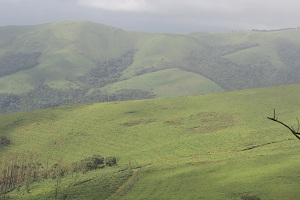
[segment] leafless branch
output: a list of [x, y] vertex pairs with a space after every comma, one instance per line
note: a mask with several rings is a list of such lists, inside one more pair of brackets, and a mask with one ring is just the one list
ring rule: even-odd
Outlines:
[[298, 118], [296, 118], [298, 123], [298, 127], [296, 132], [295, 130], [292, 126], [290, 127], [282, 122], [278, 120], [277, 116], [276, 118], [276, 112], [274, 108], [274, 113], [273, 117], [267, 117], [267, 118], [280, 124], [284, 126], [290, 130], [295, 137], [299, 140], [300, 140], [300, 132], [299, 134], [300, 124]]

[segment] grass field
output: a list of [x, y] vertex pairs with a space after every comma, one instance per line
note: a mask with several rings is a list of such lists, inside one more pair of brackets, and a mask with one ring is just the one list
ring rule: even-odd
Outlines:
[[[255, 197], [263, 199], [297, 199], [300, 194], [297, 188], [299, 184], [299, 162], [300, 143], [286, 128], [265, 118], [273, 115], [273, 107], [277, 110], [278, 118], [288, 124], [297, 127], [296, 117], [299, 116], [299, 93], [300, 85], [289, 85], [277, 87], [214, 94], [149, 100], [144, 100], [86, 105], [77, 105], [36, 111], [28, 113], [19, 113], [0, 116], [0, 133], [12, 141], [12, 145], [1, 148], [1, 157], [16, 153], [37, 154], [41, 160], [48, 160], [54, 163], [60, 161], [66, 163], [70, 163], [95, 154], [100, 154], [104, 156], [116, 156], [118, 160], [118, 166], [71, 177], [64, 178], [60, 194], [67, 199], [92, 199], [96, 198], [125, 199], [237, 199]], [[10, 196], [20, 199], [53, 199], [53, 189], [55, 182], [48, 180], [33, 184], [32, 192], [28, 194], [23, 190], [10, 192]]]

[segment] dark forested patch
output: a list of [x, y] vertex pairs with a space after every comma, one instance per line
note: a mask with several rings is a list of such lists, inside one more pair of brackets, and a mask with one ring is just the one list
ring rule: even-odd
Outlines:
[[[296, 61], [294, 58], [299, 51], [299, 47], [294, 47], [289, 50], [285, 50], [289, 48], [281, 47], [288, 44], [280, 44], [278, 51], [279, 53], [288, 55], [289, 57], [282, 58], [289, 69], [278, 69], [272, 65], [272, 63], [268, 60], [253, 60], [251, 64], [241, 65], [235, 63], [224, 57], [226, 55], [242, 49], [251, 48], [256, 46], [256, 44], [242, 44], [235, 46], [231, 46], [211, 47], [206, 51], [191, 52], [186, 58], [186, 63], [178, 66], [184, 70], [198, 73], [213, 81], [226, 90], [248, 89], [249, 88], [264, 87], [295, 83], [299, 82], [300, 80], [299, 76], [295, 74], [297, 66], [299, 67], [300, 60], [297, 57]], [[286, 53], [286, 51], [292, 51], [295, 50], [295, 53]]]
[[46, 85], [41, 84], [40, 86], [26, 93], [21, 95], [9, 94], [0, 94], [0, 113], [23, 112], [32, 110], [48, 108], [65, 105], [85, 103], [117, 101], [152, 98], [155, 96], [150, 92], [144, 91], [136, 89], [129, 89], [117, 91], [116, 93], [110, 94], [99, 91], [97, 91], [90, 93], [88, 92], [89, 90], [85, 88], [79, 89], [70, 89], [66, 90], [58, 89], [54, 89]]
[[116, 59], [111, 59], [98, 64], [97, 66], [88, 73], [78, 78], [81, 80], [81, 81], [90, 87], [101, 87], [111, 83], [119, 81], [122, 71], [124, 70], [133, 63], [133, 61], [134, 55], [136, 50], [130, 50], [118, 58]]
[[33, 68], [39, 64], [38, 59], [41, 54], [40, 52], [34, 52], [32, 53], [8, 53], [1, 57], [0, 58], [0, 77], [6, 76], [20, 71], [27, 70]]

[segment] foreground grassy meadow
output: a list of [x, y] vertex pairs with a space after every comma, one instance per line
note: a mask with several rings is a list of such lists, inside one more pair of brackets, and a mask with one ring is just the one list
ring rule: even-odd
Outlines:
[[[203, 95], [160, 99], [68, 106], [36, 111], [28, 113], [19, 113], [0, 116], [0, 133], [10, 139], [12, 144], [6, 147], [1, 147], [1, 155], [2, 159], [16, 153], [34, 154], [42, 161], [70, 163], [95, 154], [100, 154], [104, 156], [116, 156], [118, 160], [118, 166], [90, 172], [85, 174], [69, 175], [63, 179], [58, 197], [62, 199], [221, 199], [247, 199], [258, 197], [262, 199], [297, 199], [300, 193], [297, 187], [300, 181], [299, 173], [300, 159], [299, 161], [300, 142], [283, 127], [265, 118], [273, 115], [273, 107], [277, 110], [279, 119], [290, 125], [297, 127], [296, 117], [299, 116], [299, 95], [300, 85], [290, 85], [278, 87], [258, 89]], [[56, 183], [51, 180], [44, 180], [33, 184], [30, 193], [26, 193], [24, 189], [16, 190], [9, 193], [11, 198], [20, 199], [53, 199], [53, 191]]]

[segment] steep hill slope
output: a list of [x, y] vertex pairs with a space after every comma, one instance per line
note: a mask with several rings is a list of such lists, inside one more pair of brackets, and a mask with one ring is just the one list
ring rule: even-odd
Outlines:
[[[299, 66], [300, 62], [298, 56], [300, 52], [300, 31], [296, 29], [263, 32], [255, 31], [249, 31], [233, 33], [213, 33], [169, 34], [146, 33], [127, 31], [116, 28], [84, 21], [68, 21], [32, 26], [10, 26], [0, 27], [0, 109], [2, 113], [29, 110], [78, 103], [174, 96], [201, 93], [210, 93], [226, 90], [234, 90], [296, 83], [300, 82]], [[174, 80], [163, 76], [177, 68], [176, 74], [190, 80], [179, 79], [174, 85]], [[168, 94], [162, 91], [175, 91]], [[168, 76], [173, 77], [174, 71]]]
[[[197, 96], [181, 97], [151, 100], [144, 100], [86, 105], [78, 105], [41, 110], [28, 113], [19, 113], [0, 116], [0, 126], [1, 134], [11, 141], [10, 145], [1, 147], [1, 156], [6, 158], [17, 153], [22, 153], [34, 155], [42, 162], [53, 163], [57, 162], [70, 163], [95, 154], [100, 154], [106, 157], [112, 155], [118, 157], [118, 166], [74, 176], [69, 175], [61, 179], [60, 198], [83, 199], [103, 198], [120, 199], [230, 199], [253, 198], [258, 197], [262, 199], [297, 199], [299, 195], [297, 188], [300, 181], [298, 177], [300, 162], [298, 158], [300, 149], [300, 143], [288, 130], [265, 117], [274, 115], [272, 108], [276, 108], [279, 119], [294, 127], [297, 123], [295, 117], [299, 116], [299, 93], [300, 85], [289, 85], [279, 87], [230, 92]], [[54, 197], [56, 180], [35, 181], [28, 194], [23, 187], [8, 194], [18, 199], [45, 199]]]

